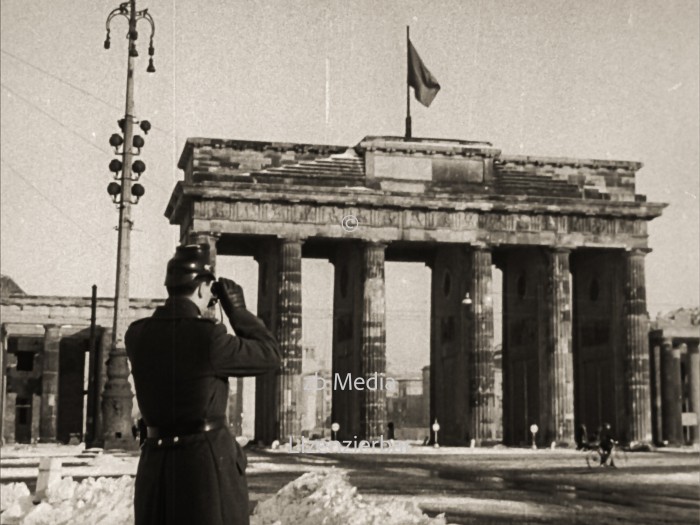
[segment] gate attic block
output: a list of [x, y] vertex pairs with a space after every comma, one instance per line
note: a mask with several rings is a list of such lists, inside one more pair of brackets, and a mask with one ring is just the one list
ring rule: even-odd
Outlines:
[[[609, 421], [623, 441], [650, 442], [648, 344], [643, 255], [649, 252], [647, 222], [660, 215], [666, 204], [649, 202], [635, 191], [635, 174], [642, 166], [639, 162], [504, 155], [489, 142], [380, 136], [367, 136], [354, 147], [196, 138], [188, 139], [179, 162], [185, 178], [176, 184], [165, 213], [171, 223], [179, 226], [182, 243], [196, 238], [212, 244], [212, 255], [254, 255], [260, 264], [259, 312], [280, 338], [284, 354], [283, 370], [273, 377], [259, 377], [256, 398], [256, 436], [260, 441], [286, 440], [300, 428], [301, 288], [300, 258], [324, 257], [334, 263], [333, 371], [354, 376], [386, 375], [384, 261], [420, 261], [432, 267], [430, 422], [439, 419], [443, 445], [500, 440], [517, 445], [529, 438], [528, 425], [538, 423], [541, 444], [572, 442], [575, 425], [586, 424], [590, 431]], [[374, 439], [386, 434], [386, 400], [383, 392], [333, 391], [333, 420], [340, 423], [339, 439], [356, 436]], [[493, 265], [503, 270], [503, 406], [497, 406], [494, 390], [494, 327], [491, 284]], [[343, 216], [356, 216], [359, 226], [351, 231], [343, 226]], [[461, 303], [466, 291], [473, 300], [469, 306]]]

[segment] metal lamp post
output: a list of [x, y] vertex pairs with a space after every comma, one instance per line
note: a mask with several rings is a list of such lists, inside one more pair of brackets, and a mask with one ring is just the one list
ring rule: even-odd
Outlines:
[[331, 426], [332, 436], [332, 441], [336, 441], [336, 439], [337, 433], [340, 427], [338, 423], [334, 422]]
[[535, 450], [537, 449], [536, 440], [536, 435], [539, 429], [538, 425], [533, 423], [530, 427], [530, 431], [532, 435], [532, 449]]
[[[124, 135], [115, 134], [110, 137], [110, 144], [123, 160], [113, 159], [108, 167], [116, 179], [108, 185], [108, 191], [119, 211], [117, 262], [113, 329], [107, 369], [107, 379], [102, 397], [103, 427], [102, 432], [105, 448], [136, 448], [137, 444], [131, 435], [133, 395], [128, 379], [129, 369], [124, 341], [124, 337], [129, 321], [129, 280], [131, 217], [131, 205], [136, 204], [145, 191], [142, 185], [136, 182], [147, 167], [141, 160], [132, 160], [140, 151], [144, 144], [143, 138], [134, 134], [134, 124], [138, 124], [134, 116], [134, 62], [138, 54], [135, 43], [138, 38], [137, 25], [138, 20], [146, 20], [151, 27], [148, 73], [156, 72], [153, 63], [153, 38], [155, 30], [154, 22], [148, 10], [136, 11], [135, 0], [131, 0], [121, 4], [108, 15], [106, 23], [107, 36], [104, 45], [105, 49], [110, 49], [110, 25], [113, 19], [124, 16], [128, 21], [128, 52], [125, 114], [119, 125]], [[151, 126], [147, 121], [142, 121], [139, 126], [146, 134]]]
[[436, 418], [432, 426], [433, 427], [431, 427], [434, 433], [434, 448], [439, 448], [440, 446], [438, 442], [438, 433], [440, 429], [440, 426], [437, 420]]

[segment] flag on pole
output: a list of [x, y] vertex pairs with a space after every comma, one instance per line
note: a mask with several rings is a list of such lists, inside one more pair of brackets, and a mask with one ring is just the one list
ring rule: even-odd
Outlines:
[[426, 67], [409, 39], [408, 42], [408, 82], [409, 86], [413, 87], [416, 99], [428, 108], [440, 89], [440, 86], [437, 80]]

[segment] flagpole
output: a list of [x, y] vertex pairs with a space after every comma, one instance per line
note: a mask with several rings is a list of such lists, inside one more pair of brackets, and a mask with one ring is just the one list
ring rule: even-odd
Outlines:
[[409, 50], [410, 42], [410, 26], [406, 25], [406, 34], [407, 38], [406, 42], [407, 46], [406, 48], [407, 54], [407, 66], [406, 89], [406, 97], [407, 111], [405, 123], [405, 138], [410, 139], [412, 135], [412, 125], [410, 111], [410, 94], [409, 77], [408, 79], [410, 68], [410, 54]]

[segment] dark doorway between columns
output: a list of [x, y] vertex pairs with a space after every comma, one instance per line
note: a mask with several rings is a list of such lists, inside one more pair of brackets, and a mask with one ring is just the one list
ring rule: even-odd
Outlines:
[[59, 372], [57, 404], [58, 402], [56, 429], [56, 439], [60, 442], [68, 444], [72, 438], [79, 441], [83, 440], [84, 404], [86, 387], [85, 382], [85, 360], [89, 340], [79, 335], [71, 337], [65, 337], [61, 339], [59, 350]]
[[623, 290], [622, 260], [618, 252], [600, 250], [576, 250], [571, 257], [571, 267], [573, 279], [573, 341], [575, 426], [585, 425], [589, 435], [594, 435], [603, 423], [609, 423], [617, 436], [623, 431], [625, 423], [624, 384], [624, 374], [621, 356], [624, 339], [622, 318]]

